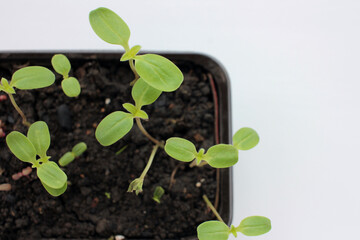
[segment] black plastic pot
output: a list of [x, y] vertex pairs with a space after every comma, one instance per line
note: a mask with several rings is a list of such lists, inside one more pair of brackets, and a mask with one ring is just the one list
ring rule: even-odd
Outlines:
[[[231, 120], [230, 97], [230, 85], [227, 74], [221, 65], [216, 61], [210, 57], [199, 54], [169, 54], [167, 53], [162, 55], [176, 62], [190, 62], [194, 64], [199, 65], [210, 73], [213, 83], [212, 87], [215, 106], [216, 104], [215, 117], [215, 128], [218, 132], [215, 137], [217, 143], [231, 143]], [[226, 169], [218, 169], [218, 183], [219, 195], [218, 210], [224, 221], [230, 224], [232, 217], [232, 168]], [[77, 52], [61, 52], [68, 56], [70, 60], [79, 59], [85, 59], [108, 60], [119, 61], [120, 52], [118, 53], [110, 52], [112, 53], [94, 52], [89, 53]], [[14, 61], [28, 59], [33, 59], [42, 61], [51, 59], [53, 53], [0, 53], [0, 62], [9, 61]], [[196, 235], [180, 238], [183, 240], [197, 239]]]

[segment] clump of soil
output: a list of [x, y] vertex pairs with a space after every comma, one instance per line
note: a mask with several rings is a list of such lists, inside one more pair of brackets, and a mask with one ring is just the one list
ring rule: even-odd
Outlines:
[[[211, 218], [202, 199], [202, 194], [206, 193], [211, 200], [215, 198], [216, 186], [216, 171], [210, 167], [192, 168], [183, 163], [178, 169], [173, 187], [169, 189], [170, 174], [180, 162], [168, 157], [163, 150], [158, 151], [144, 182], [144, 193], [137, 195], [126, 192], [130, 182], [140, 175], [146, 164], [153, 146], [151, 142], [141, 134], [136, 125], [123, 139], [109, 147], [102, 147], [96, 140], [94, 135], [97, 124], [108, 114], [117, 110], [124, 110], [121, 105], [126, 102], [132, 103], [130, 82], [134, 79], [127, 63], [122, 63], [115, 59], [100, 59], [94, 56], [93, 59], [83, 60], [76, 58], [70, 58], [73, 68], [71, 74], [78, 78], [82, 88], [81, 95], [77, 98], [67, 98], [61, 90], [61, 80], [59, 74], [53, 86], [39, 90], [22, 91], [18, 89], [15, 98], [31, 123], [40, 120], [47, 122], [51, 135], [51, 144], [48, 154], [54, 162], [81, 140], [88, 145], [88, 150], [80, 157], [64, 168], [69, 180], [68, 189], [62, 196], [55, 198], [48, 194], [39, 181], [34, 170], [29, 176], [16, 181], [12, 180], [11, 175], [30, 165], [15, 158], [8, 149], [4, 138], [0, 138], [0, 183], [11, 183], [13, 189], [9, 192], [0, 192], [0, 232], [3, 239], [76, 238], [106, 238], [118, 234], [131, 238], [177, 239], [196, 234], [197, 225]], [[176, 62], [186, 77], [183, 84], [176, 92], [162, 94], [154, 104], [144, 107], [150, 118], [149, 121], [143, 121], [144, 126], [155, 138], [165, 140], [173, 136], [183, 137], [195, 143], [197, 147], [207, 148], [214, 144], [214, 118], [212, 93], [204, 68], [185, 61]], [[0, 102], [0, 120], [6, 125], [2, 128], [7, 133], [16, 130], [26, 134], [27, 128], [22, 125], [20, 117], [11, 105], [10, 100]], [[32, 65], [41, 65], [50, 68], [50, 59], [39, 58], [32, 60], [0, 60], [0, 76], [11, 80], [11, 74], [21, 66]], [[156, 186], [162, 186], [166, 191], [159, 204], [152, 200], [152, 195]], [[123, 146], [128, 146], [122, 153], [115, 155]]]

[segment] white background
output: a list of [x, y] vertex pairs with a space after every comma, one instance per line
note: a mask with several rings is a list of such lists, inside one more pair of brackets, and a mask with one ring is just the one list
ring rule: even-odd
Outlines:
[[359, 85], [360, 57], [360, 2], [348, 0], [337, 1], [333, 0], [246, 0], [189, 0], [85, 1], [64, 0], [60, 1], [9, 1], [2, 0], [0, 4], [0, 51], [25, 50], [87, 49], [91, 50], [108, 49], [119, 49], [101, 41], [92, 31], [88, 22], [88, 12], [100, 6], [109, 7], [124, 18], [132, 30], [131, 45], [140, 44], [147, 50], [199, 52], [208, 54], [219, 60], [227, 68], [232, 84], [233, 130], [246, 126], [255, 128], [261, 136], [261, 142], [255, 149], [240, 153], [240, 160], [234, 171], [235, 206], [233, 223], [237, 225], [245, 217], [251, 215], [263, 215], [272, 219], [273, 228], [271, 232], [255, 239], [283, 240], [318, 239], [334, 240], [343, 239], [360, 239], [360, 193], [359, 156], [360, 142]]

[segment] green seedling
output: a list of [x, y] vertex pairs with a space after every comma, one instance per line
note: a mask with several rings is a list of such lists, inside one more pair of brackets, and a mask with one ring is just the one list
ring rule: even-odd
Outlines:
[[110, 192], [106, 192], [104, 193], [107, 198], [110, 199], [111, 199], [111, 193]]
[[70, 62], [66, 56], [62, 54], [57, 54], [52, 57], [51, 63], [55, 71], [63, 76], [63, 79], [61, 83], [62, 88], [65, 94], [69, 97], [76, 97], [80, 94], [81, 90], [81, 88], [78, 80], [74, 77], [69, 77], [69, 73], [71, 69], [71, 65]]
[[45, 189], [53, 196], [58, 196], [65, 192], [67, 185], [67, 176], [54, 161], [49, 161], [50, 157], [47, 155], [47, 151], [50, 145], [50, 135], [48, 127], [46, 123], [39, 120], [31, 125], [26, 136], [19, 132], [15, 131], [11, 132], [6, 138], [6, 142], [11, 152], [21, 161], [31, 163], [33, 168], [37, 168], [37, 175]]
[[165, 191], [161, 186], [157, 186], [154, 191], [152, 199], [158, 203], [160, 204], [160, 200], [163, 195], [164, 195]]
[[68, 152], [63, 155], [59, 160], [59, 165], [63, 167], [67, 165], [72, 162], [75, 158], [80, 156], [82, 154], [87, 150], [87, 146], [86, 143], [82, 142], [80, 142], [73, 147], [71, 152]]
[[212, 211], [218, 219], [218, 221], [214, 220], [204, 222], [198, 226], [197, 230], [198, 240], [227, 240], [230, 234], [233, 234], [236, 238], [238, 231], [247, 236], [256, 236], [264, 234], [271, 230], [271, 222], [268, 218], [261, 216], [251, 216], [246, 218], [242, 220], [240, 224], [236, 227], [232, 225], [229, 227], [225, 224], [223, 220], [207, 197], [205, 194], [203, 198], [207, 205]]
[[116, 156], [121, 154], [128, 146], [129, 145], [126, 145], [122, 147], [121, 146], [120, 150], [118, 150], [115, 154]]
[[89, 18], [91, 26], [96, 34], [103, 40], [108, 43], [122, 46], [125, 51], [120, 61], [129, 61], [130, 67], [135, 75], [135, 80], [130, 84], [133, 85], [132, 96], [136, 104], [126, 103], [122, 106], [129, 112], [118, 111], [111, 113], [102, 120], [97, 127], [95, 135], [100, 144], [107, 146], [111, 145], [119, 140], [124, 136], [132, 129], [134, 120], [135, 119], [141, 131], [152, 141], [156, 144], [162, 145], [160, 142], [150, 136], [142, 126], [140, 119], [148, 119], [148, 115], [140, 107], [153, 103], [160, 95], [162, 91], [169, 92], [174, 91], [180, 86], [183, 81], [183, 75], [176, 65], [166, 58], [155, 54], [150, 54], [138, 55], [141, 48], [138, 44], [131, 48], [129, 46], [130, 30], [126, 23], [114, 12], [106, 8], [99, 8], [90, 12]]
[[12, 104], [16, 110], [22, 118], [22, 122], [25, 126], [29, 127], [31, 125], [27, 120], [25, 115], [15, 101], [13, 95], [16, 94], [15, 89], [26, 90], [38, 89], [42, 88], [47, 87], [53, 84], [55, 80], [55, 75], [48, 69], [44, 67], [38, 66], [28, 66], [30, 67], [25, 67], [16, 71], [12, 76], [10, 84], [6, 78], [1, 78], [0, 91], [3, 91], [7, 93]]
[[165, 152], [170, 156], [177, 160], [184, 162], [190, 162], [194, 160], [197, 166], [201, 161], [205, 161], [211, 166], [215, 168], [226, 168], [232, 166], [237, 163], [238, 159], [238, 150], [248, 150], [256, 146], [259, 141], [259, 137], [255, 130], [248, 128], [242, 128], [237, 131], [233, 137], [233, 145], [223, 144], [218, 144], [213, 146], [209, 148], [205, 154], [205, 149], [202, 148], [197, 151], [195, 145], [191, 142], [185, 139], [176, 137], [169, 138], [166, 142], [165, 147]]

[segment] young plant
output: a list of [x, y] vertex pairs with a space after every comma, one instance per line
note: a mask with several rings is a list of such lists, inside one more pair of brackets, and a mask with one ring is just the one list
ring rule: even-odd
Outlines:
[[232, 225], [228, 227], [223, 220], [205, 194], [203, 198], [207, 205], [213, 212], [218, 219], [218, 221], [214, 220], [204, 222], [198, 226], [197, 231], [199, 240], [227, 240], [230, 234], [233, 234], [236, 238], [238, 231], [247, 236], [256, 236], [264, 234], [271, 230], [271, 222], [268, 218], [261, 216], [251, 216], [246, 218], [242, 220], [240, 224], [236, 227]]
[[172, 92], [179, 88], [184, 78], [182, 73], [176, 65], [166, 58], [162, 56], [154, 54], [137, 55], [141, 48], [138, 44], [130, 48], [129, 44], [130, 32], [129, 28], [125, 22], [114, 12], [106, 8], [99, 8], [90, 12], [89, 19], [92, 28], [97, 35], [103, 40], [108, 43], [122, 46], [125, 51], [120, 60], [129, 62], [130, 67], [134, 73], [135, 79], [129, 84], [133, 86], [132, 94], [135, 104], [125, 103], [122, 105], [128, 112], [120, 111], [115, 111], [104, 118], [98, 125], [95, 134], [97, 140], [104, 146], [112, 145], [126, 135], [132, 128], [135, 120], [137, 125], [141, 132], [155, 144], [147, 165], [140, 177], [131, 182], [128, 191], [133, 191], [137, 194], [142, 191], [143, 180], [147, 172], [150, 167], [158, 147], [164, 148], [163, 142], [156, 139], [148, 133], [141, 123], [141, 119], [149, 119], [148, 114], [142, 110], [143, 106], [151, 104], [160, 96], [162, 92]]
[[235, 133], [233, 137], [233, 145], [223, 144], [218, 144], [213, 146], [209, 148], [207, 152], [202, 148], [198, 151], [193, 143], [185, 139], [176, 137], [169, 138], [166, 142], [165, 147], [165, 151], [168, 155], [177, 160], [184, 162], [188, 162], [195, 161], [196, 165], [200, 165], [200, 161], [204, 161], [214, 168], [226, 168], [232, 166], [237, 163], [238, 159], [238, 150], [248, 150], [256, 146], [259, 141], [259, 137], [255, 130], [246, 127], [242, 128]]
[[68, 152], [63, 155], [59, 160], [59, 165], [63, 167], [67, 165], [72, 162], [75, 158], [80, 156], [82, 154], [87, 150], [87, 146], [86, 143], [82, 142], [80, 142], [73, 147], [71, 152]]
[[157, 186], [154, 191], [152, 199], [158, 203], [160, 204], [160, 200], [163, 195], [164, 195], [165, 191], [161, 186]]
[[54, 161], [49, 161], [50, 157], [47, 155], [47, 151], [50, 145], [50, 135], [48, 127], [46, 123], [39, 120], [31, 125], [26, 136], [19, 132], [15, 131], [11, 132], [6, 138], [6, 142], [11, 152], [21, 161], [31, 163], [33, 168], [37, 168], [37, 175], [45, 189], [53, 196], [58, 196], [65, 192], [67, 185], [67, 176]]
[[25, 67], [16, 71], [12, 76], [10, 84], [6, 78], [1, 78], [0, 91], [7, 93], [13, 106], [22, 118], [22, 122], [25, 126], [29, 127], [31, 124], [27, 120], [25, 115], [16, 103], [13, 94], [16, 94], [15, 88], [22, 90], [26, 90], [37, 89], [47, 87], [53, 84], [55, 80], [55, 75], [48, 69], [44, 67], [38, 66], [28, 66], [30, 67]]
[[57, 54], [52, 57], [51, 63], [55, 71], [63, 76], [63, 79], [61, 83], [62, 88], [65, 94], [69, 97], [76, 97], [80, 94], [81, 90], [81, 88], [78, 80], [74, 77], [69, 77], [69, 73], [71, 69], [71, 65], [70, 62], [66, 56], [62, 54]]

